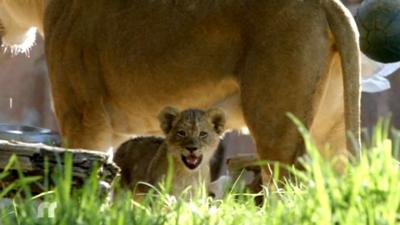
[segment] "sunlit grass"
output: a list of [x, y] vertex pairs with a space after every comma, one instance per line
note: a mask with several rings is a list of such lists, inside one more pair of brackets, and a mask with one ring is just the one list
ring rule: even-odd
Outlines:
[[[258, 205], [254, 204], [255, 195], [230, 190], [223, 200], [214, 200], [207, 195], [205, 190], [201, 191], [195, 196], [191, 198], [182, 196], [176, 198], [165, 193], [168, 188], [154, 191], [141, 202], [133, 201], [130, 193], [119, 191], [111, 202], [109, 198], [99, 195], [98, 179], [94, 173], [81, 190], [71, 190], [71, 161], [67, 159], [65, 168], [54, 178], [58, 185], [54, 188], [38, 196], [30, 196], [26, 184], [37, 179], [23, 177], [15, 182], [11, 188], [19, 190], [17, 197], [11, 200], [7, 206], [1, 207], [0, 216], [0, 224], [5, 225], [24, 224], [58, 224], [62, 225], [79, 224], [102, 224], [106, 225], [141, 224], [241, 224], [257, 225], [262, 224], [319, 224], [400, 224], [400, 177], [399, 162], [393, 157], [394, 149], [398, 148], [400, 139], [389, 140], [388, 124], [382, 122], [370, 138], [369, 149], [363, 149], [358, 157], [350, 162], [345, 161], [346, 167], [345, 171], [340, 176], [332, 167], [332, 163], [328, 163], [319, 155], [308, 136], [307, 131], [299, 127], [306, 139], [305, 143], [309, 149], [309, 155], [303, 159], [305, 171], [293, 170], [295, 177], [280, 189], [264, 190], [264, 204]], [[40, 205], [43, 201], [56, 204], [54, 216], [47, 210], [38, 218]], [[4, 196], [9, 189], [0, 190], [0, 197]], [[0, 180], [7, 176], [7, 170], [0, 174]], [[9, 164], [16, 163], [14, 158]]]

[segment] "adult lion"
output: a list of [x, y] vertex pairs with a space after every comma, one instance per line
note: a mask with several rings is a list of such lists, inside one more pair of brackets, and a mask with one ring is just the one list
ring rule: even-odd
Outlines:
[[[173, 105], [182, 109], [190, 107], [205, 108], [216, 106], [224, 108], [229, 116], [227, 126], [231, 128], [239, 128], [247, 125], [255, 140], [260, 158], [291, 164], [304, 152], [301, 137], [285, 113], [291, 112], [309, 127], [319, 146], [331, 143], [334, 155], [346, 152], [346, 131], [351, 131], [357, 143], [359, 139], [359, 109], [360, 91], [358, 34], [350, 14], [338, 0], [165, 0], [161, 1], [141, 0], [53, 0], [48, 3], [44, 15], [44, 35], [55, 109], [64, 140], [68, 146], [104, 151], [119, 144], [131, 134], [152, 134], [161, 132], [155, 115], [166, 105]], [[22, 7], [31, 2], [46, 6], [45, 0], [1, 0], [0, 5], [10, 15], [0, 14], [5, 27], [5, 39], [9, 28], [4, 21], [12, 19], [17, 20], [26, 15], [37, 16], [33, 21], [40, 21], [40, 14], [16, 13], [12, 11], [36, 9], [41, 7]]]

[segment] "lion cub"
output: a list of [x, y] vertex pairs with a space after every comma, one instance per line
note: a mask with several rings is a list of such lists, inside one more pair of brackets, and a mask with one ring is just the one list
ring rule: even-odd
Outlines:
[[141, 137], [130, 140], [121, 145], [115, 154], [114, 161], [121, 169], [121, 177], [122, 185], [131, 189], [135, 189], [137, 194], [149, 191], [148, 185], [138, 183], [141, 182], [157, 185], [167, 173], [169, 166], [168, 157], [171, 156], [173, 169], [172, 194], [177, 195], [190, 185], [191, 185], [194, 191], [198, 188], [201, 182], [209, 183], [209, 163], [211, 158], [218, 146], [220, 139], [220, 135], [223, 133], [225, 124], [225, 113], [218, 108], [214, 108], [204, 111], [197, 109], [189, 109], [181, 112], [173, 107], [166, 107], [160, 112], [159, 116], [160, 126], [165, 135], [165, 139], [154, 137]]

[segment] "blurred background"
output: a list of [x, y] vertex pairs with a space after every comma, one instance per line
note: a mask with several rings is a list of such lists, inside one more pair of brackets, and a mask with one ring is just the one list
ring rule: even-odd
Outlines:
[[49, 83], [47, 73], [46, 60], [45, 62], [43, 41], [39, 37], [36, 44], [31, 50], [28, 56], [21, 54], [13, 56], [8, 52], [1, 52], [0, 57], [0, 123], [7, 123], [29, 125], [48, 128], [56, 131], [57, 127], [51, 105], [51, 101]]

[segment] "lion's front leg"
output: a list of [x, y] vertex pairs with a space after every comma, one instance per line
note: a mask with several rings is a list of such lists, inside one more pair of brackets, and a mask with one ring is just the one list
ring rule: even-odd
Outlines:
[[109, 118], [101, 101], [94, 101], [89, 103], [87, 103], [79, 107], [79, 109], [71, 109], [65, 110], [61, 108], [56, 108], [57, 118], [58, 119], [62, 137], [62, 143], [65, 148], [80, 148], [99, 151], [108, 151], [112, 144], [112, 131]]

